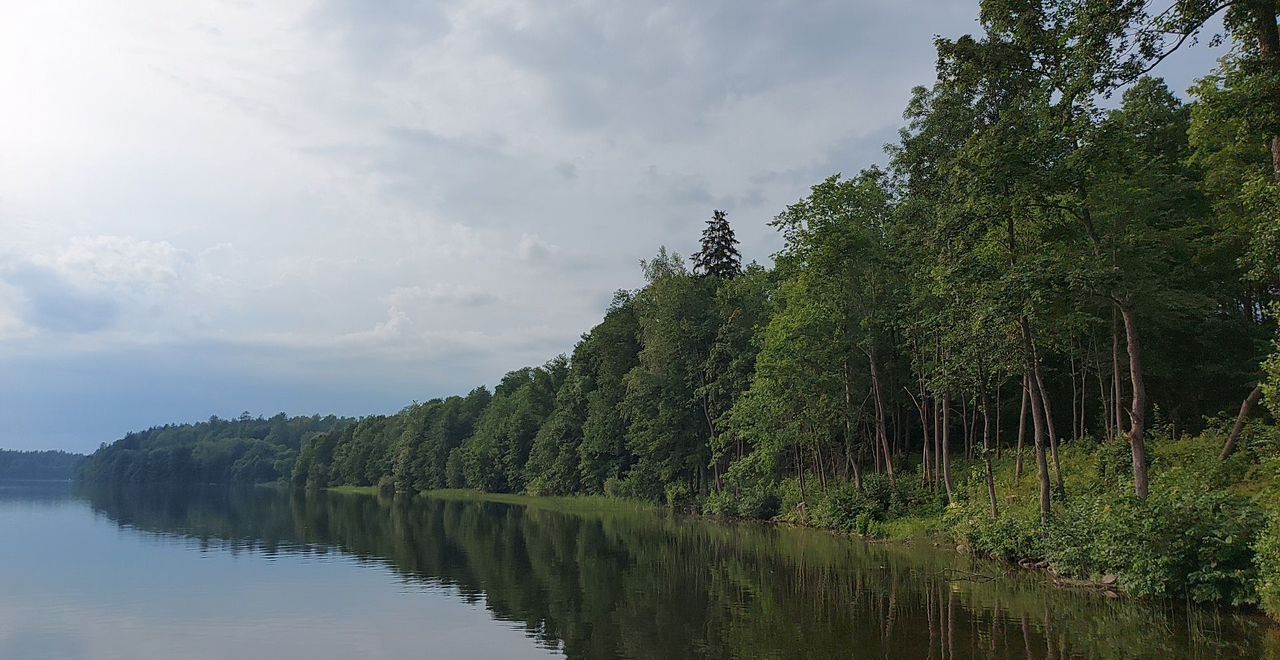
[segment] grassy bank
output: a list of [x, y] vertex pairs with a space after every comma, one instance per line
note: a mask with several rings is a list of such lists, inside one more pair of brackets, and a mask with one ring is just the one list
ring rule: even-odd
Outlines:
[[378, 492], [378, 488], [374, 486], [336, 486], [324, 489], [331, 493], [350, 495], [376, 495]]
[[498, 493], [489, 493], [467, 489], [439, 489], [421, 492], [421, 496], [444, 500], [476, 501], [495, 502], [521, 505], [532, 508], [552, 509], [569, 512], [610, 512], [657, 511], [661, 509], [655, 504], [636, 499], [606, 496], [581, 495], [573, 496], [538, 496]]
[[[982, 461], [958, 456], [952, 461], [953, 490], [950, 502], [942, 486], [924, 482], [917, 465], [901, 465], [893, 486], [884, 474], [866, 474], [862, 491], [844, 481], [830, 481], [824, 486], [787, 479], [757, 483], [750, 490], [728, 487], [718, 495], [682, 503], [710, 515], [766, 520], [860, 535], [869, 538], [932, 543], [1007, 562], [1039, 565], [1055, 575], [1074, 580], [1114, 580], [1120, 590], [1137, 597], [1170, 597], [1202, 603], [1257, 606], [1280, 619], [1280, 428], [1258, 424], [1246, 429], [1243, 449], [1224, 462], [1218, 456], [1224, 437], [1220, 431], [1176, 439], [1154, 435], [1148, 445], [1152, 495], [1145, 501], [1132, 496], [1130, 451], [1126, 442], [1067, 441], [1060, 447], [1061, 488], [1054, 467], [1053, 512], [1048, 525], [1041, 525], [1035, 460], [1030, 449], [1025, 451], [1020, 475], [1015, 451], [1007, 450], [993, 462], [998, 497], [993, 517]], [[419, 495], [436, 499], [495, 502], [580, 513], [655, 511], [661, 507], [648, 501], [612, 496], [537, 496], [450, 489], [425, 491]], [[377, 494], [377, 487], [336, 487], [331, 492], [350, 494]]]
[[1220, 431], [1176, 439], [1156, 436], [1148, 443], [1151, 496], [1145, 501], [1132, 496], [1130, 452], [1127, 443], [1067, 442], [1060, 447], [1061, 488], [1054, 470], [1053, 513], [1047, 526], [1040, 521], [1036, 464], [1028, 449], [1020, 477], [1015, 453], [1007, 450], [993, 463], [998, 495], [994, 517], [981, 460], [953, 460], [953, 495], [949, 502], [943, 487], [923, 483], [918, 465], [900, 468], [893, 486], [883, 474], [866, 475], [861, 493], [848, 482], [828, 483], [824, 489], [810, 482], [804, 490], [795, 478], [756, 486], [751, 490], [709, 497], [702, 506], [716, 514], [764, 518], [858, 534], [872, 538], [926, 539], [958, 546], [963, 551], [1012, 562], [1039, 564], [1058, 576], [1080, 580], [1115, 580], [1121, 590], [1135, 596], [1180, 598], [1198, 602], [1260, 607], [1280, 619], [1280, 428], [1256, 424], [1247, 431], [1245, 449], [1225, 461], [1218, 459], [1224, 437]]

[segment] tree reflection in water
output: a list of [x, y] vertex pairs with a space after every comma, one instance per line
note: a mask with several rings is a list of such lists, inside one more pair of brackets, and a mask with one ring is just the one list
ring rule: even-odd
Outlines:
[[473, 499], [439, 499], [212, 488], [208, 489], [86, 489], [83, 493], [95, 510], [138, 532], [197, 541], [201, 548], [272, 555], [342, 553], [386, 566], [409, 584], [445, 585], [469, 602], [481, 602], [498, 619], [522, 623], [528, 635], [572, 658], [1045, 658], [1280, 658], [1276, 631], [1258, 617], [1128, 600], [1054, 589], [1035, 576], [1006, 574], [1002, 567], [927, 548], [861, 542], [821, 532], [688, 518], [627, 505], [565, 505], [558, 501], [535, 501], [530, 505]]

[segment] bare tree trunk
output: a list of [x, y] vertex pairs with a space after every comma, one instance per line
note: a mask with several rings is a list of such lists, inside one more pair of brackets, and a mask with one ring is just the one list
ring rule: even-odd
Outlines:
[[1262, 393], [1262, 388], [1260, 383], [1253, 388], [1242, 404], [1235, 422], [1220, 455], [1220, 460], [1227, 460], [1237, 448], [1238, 441], [1248, 416], [1254, 406], [1260, 398]]
[[1087, 349], [1082, 357], [1080, 369], [1080, 377], [1078, 397], [1079, 397], [1079, 412], [1080, 416], [1078, 437], [1083, 438], [1088, 436], [1086, 416], [1087, 404], [1087, 395], [1088, 383], [1087, 379], [1088, 357]]
[[922, 483], [928, 485], [930, 481], [930, 453], [929, 449], [930, 445], [929, 436], [930, 430], [929, 421], [928, 404], [922, 382], [920, 397], [915, 403], [920, 419], [921, 424], [922, 444], [921, 453], [922, 451], [921, 473]]
[[807, 498], [805, 483], [803, 462], [801, 456], [799, 443], [794, 445], [795, 451], [795, 460], [799, 479], [802, 501], [806, 500]]
[[1113, 417], [1111, 413], [1111, 404], [1107, 396], [1106, 387], [1103, 377], [1103, 372], [1101, 364], [1101, 358], [1097, 357], [1097, 364], [1098, 369], [1096, 374], [1099, 390], [1099, 399], [1102, 411], [1103, 431], [1103, 436], [1104, 440], [1108, 440], [1112, 438], [1113, 434], [1111, 426]]
[[1145, 499], [1148, 494], [1148, 483], [1144, 435], [1147, 400], [1143, 372], [1141, 349], [1138, 333], [1136, 315], [1131, 301], [1126, 301], [1120, 304], [1120, 312], [1124, 323], [1129, 362], [1131, 385], [1133, 391], [1129, 435], [1133, 464], [1135, 495], [1140, 499]]
[[995, 435], [994, 439], [995, 449], [995, 455], [997, 462], [1001, 459], [1002, 453], [1002, 392], [1002, 383], [998, 383], [996, 389], [995, 414]]
[[1038, 385], [1040, 398], [1044, 409], [1045, 422], [1057, 485], [1061, 493], [1065, 490], [1064, 482], [1059, 458], [1058, 441], [1050, 401], [1041, 372], [1039, 356], [1033, 340], [1032, 344], [1034, 375]]
[[1121, 371], [1119, 340], [1119, 322], [1116, 307], [1113, 305], [1112, 344], [1113, 382], [1113, 395], [1112, 399], [1114, 419], [1114, 436], [1117, 438], [1126, 431], [1122, 415], [1124, 394], [1121, 379]]
[[1017, 442], [1015, 454], [1015, 480], [1020, 480], [1023, 473], [1023, 451], [1024, 443], [1027, 427], [1027, 419], [1029, 399], [1029, 382], [1024, 374], [1022, 385], [1021, 407], [1019, 419], [1019, 425]]
[[820, 487], [824, 493], [827, 491], [827, 483], [825, 462], [822, 451], [821, 442], [814, 442], [814, 456], [820, 481]]
[[[1275, 82], [1280, 74], [1280, 33], [1277, 29], [1277, 14], [1275, 4], [1270, 2], [1252, 2], [1250, 8], [1253, 33], [1258, 42], [1258, 51], [1269, 78], [1271, 103], [1280, 105], [1280, 86]], [[1271, 154], [1274, 180], [1280, 184], [1280, 136], [1271, 136], [1269, 141]]]
[[1026, 377], [1029, 388], [1029, 395], [1033, 424], [1033, 433], [1038, 476], [1040, 485], [1040, 508], [1042, 525], [1047, 526], [1051, 512], [1051, 485], [1045, 449], [1044, 408], [1038, 381], [1034, 374], [1034, 355], [1032, 335], [1029, 321], [1024, 316], [1020, 322], [1022, 329], [1025, 350], [1024, 361]]
[[[973, 460], [974, 455], [978, 453], [978, 402], [974, 399], [973, 408], [969, 412], [969, 426], [965, 428], [965, 434], [964, 439], [965, 449], [969, 451], [964, 457]], [[965, 407], [969, 407], [968, 399], [965, 399]]]
[[982, 396], [983, 434], [983, 454], [986, 481], [993, 520], [998, 517], [997, 496], [993, 470], [991, 441], [989, 433], [990, 427], [989, 405], [986, 396]]
[[944, 485], [949, 503], [954, 502], [954, 497], [950, 466], [950, 392], [944, 393], [943, 407], [942, 451], [942, 469]]
[[941, 435], [942, 431], [942, 407], [939, 401], [935, 397], [933, 405], [933, 433], [934, 449], [933, 453], [934, 467], [934, 477], [935, 493], [942, 482], [942, 439]]
[[1077, 439], [1081, 437], [1079, 421], [1079, 412], [1078, 405], [1079, 393], [1077, 385], [1077, 373], [1075, 355], [1073, 350], [1069, 354], [1071, 382], [1071, 407], [1072, 439]]
[[849, 450], [855, 436], [848, 362], [846, 359], [845, 364], [845, 404], [846, 408], [845, 421], [845, 429], [846, 459], [853, 472], [856, 490], [861, 493], [863, 489], [863, 482], [861, 470], [858, 461], [854, 458]]
[[868, 352], [877, 413], [877, 433], [883, 455], [883, 459], [886, 471], [891, 487], [896, 486], [893, 460], [888, 442], [886, 427], [886, 411], [881, 380], [878, 363], [874, 349]]

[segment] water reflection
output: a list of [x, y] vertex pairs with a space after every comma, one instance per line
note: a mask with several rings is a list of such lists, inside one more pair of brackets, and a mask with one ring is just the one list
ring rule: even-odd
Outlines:
[[1000, 567], [966, 560], [951, 553], [885, 544], [865, 544], [821, 533], [746, 524], [720, 524], [639, 510], [569, 511], [492, 502], [290, 493], [268, 489], [145, 492], [107, 489], [84, 493], [95, 510], [130, 529], [194, 541], [200, 548], [281, 557], [339, 552], [388, 566], [409, 584], [448, 586], [468, 602], [483, 604], [497, 619], [516, 623], [546, 648], [561, 649], [569, 658], [1140, 658], [1276, 658], [1275, 631], [1256, 617], [1105, 599], [1098, 596], [1050, 589], [1033, 577], [996, 575]]

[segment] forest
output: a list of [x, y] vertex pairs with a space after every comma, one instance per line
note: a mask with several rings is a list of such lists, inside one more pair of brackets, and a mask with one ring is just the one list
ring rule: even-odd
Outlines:
[[[1276, 337], [1280, 273], [1280, 38], [1275, 1], [1179, 2], [1153, 13], [1144, 1], [990, 0], [981, 3], [979, 35], [937, 40], [937, 81], [915, 89], [884, 165], [824, 180], [770, 221], [784, 243], [769, 265], [744, 264], [726, 212], [714, 211], [690, 260], [664, 248], [641, 263], [646, 285], [617, 293], [601, 321], [566, 355], [510, 372], [493, 388], [411, 405], [397, 414], [352, 420], [274, 417], [151, 429], [100, 449], [84, 466], [85, 478], [264, 482], [286, 478], [298, 487], [369, 486], [406, 492], [451, 488], [538, 495], [595, 494], [642, 499], [712, 514], [778, 520], [876, 536], [936, 535], [964, 549], [1079, 579], [1117, 582], [1128, 594], [1258, 606], [1280, 616], [1280, 354]], [[1158, 77], [1162, 59], [1202, 37], [1231, 47], [1182, 99]], [[1221, 34], [1202, 33], [1219, 16]]]
[[334, 416], [288, 417], [282, 412], [268, 419], [252, 416], [247, 410], [236, 419], [226, 420], [213, 416], [205, 422], [190, 424], [169, 424], [131, 433], [109, 445], [104, 445], [79, 466], [78, 475], [81, 480], [121, 484], [168, 483], [204, 484], [264, 483], [290, 477], [299, 450], [305, 441], [355, 421]]
[[85, 458], [84, 455], [55, 450], [32, 451], [6, 450], [0, 449], [0, 480], [69, 480], [74, 478], [80, 462]]

